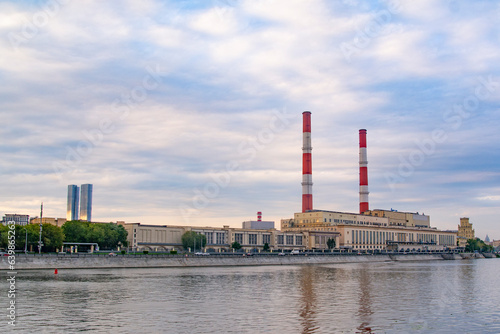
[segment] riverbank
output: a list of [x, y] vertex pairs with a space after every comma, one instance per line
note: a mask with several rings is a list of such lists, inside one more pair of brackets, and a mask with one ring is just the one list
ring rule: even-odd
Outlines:
[[[75, 269], [98, 268], [138, 268], [171, 267], [204, 267], [227, 266], [252, 266], [275, 265], [296, 265], [319, 264], [352, 263], [377, 262], [408, 261], [455, 260], [474, 258], [474, 254], [394, 254], [358, 255], [352, 252], [351, 254], [319, 255], [289, 255], [285, 256], [269, 255], [244, 256], [238, 255], [212, 255], [208, 256], [180, 255], [119, 255], [115, 256], [101, 255], [75, 254], [57, 255], [17, 254], [15, 268], [19, 270], [42, 269]], [[7, 257], [2, 257], [2, 267], [8, 268]]]

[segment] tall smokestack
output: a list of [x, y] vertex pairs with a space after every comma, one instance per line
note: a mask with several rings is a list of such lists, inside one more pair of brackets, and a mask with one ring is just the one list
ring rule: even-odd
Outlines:
[[360, 204], [360, 213], [362, 213], [369, 210], [369, 206], [368, 195], [369, 194], [368, 187], [368, 180], [367, 163], [368, 165], [367, 156], [367, 148], [366, 139], [367, 129], [359, 129], [359, 166], [360, 170], [359, 172], [360, 188], [359, 192]]
[[257, 212], [257, 221], [262, 221], [262, 212]]
[[303, 114], [303, 168], [302, 191], [302, 213], [313, 209], [312, 190], [312, 160], [311, 133], [311, 112], [305, 111]]

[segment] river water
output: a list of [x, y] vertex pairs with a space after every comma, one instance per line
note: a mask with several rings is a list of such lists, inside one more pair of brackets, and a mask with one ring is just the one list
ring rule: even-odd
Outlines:
[[[57, 275], [47, 270], [18, 272], [16, 284], [17, 323], [14, 333], [71, 333], [85, 331], [100, 333], [500, 333], [500, 290], [499, 285], [500, 261], [496, 259], [433, 261], [400, 263], [396, 262], [299, 266], [123, 269], [60, 270]], [[6, 293], [1, 292], [1, 301], [4, 316], [7, 303]], [[6, 317], [2, 316], [1, 332], [8, 328]], [[4, 283], [1, 290], [8, 290]]]

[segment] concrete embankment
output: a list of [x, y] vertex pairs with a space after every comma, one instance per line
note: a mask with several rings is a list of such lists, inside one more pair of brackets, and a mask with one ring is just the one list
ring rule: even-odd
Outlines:
[[[273, 265], [294, 265], [317, 264], [356, 263], [403, 261], [421, 261], [463, 259], [459, 254], [409, 254], [353, 255], [312, 255], [306, 256], [300, 255], [286, 256], [268, 255], [249, 256], [229, 255], [191, 256], [145, 255], [121, 255], [115, 256], [99, 255], [31, 255], [17, 254], [15, 266], [16, 270], [31, 269], [71, 269], [94, 268], [132, 268], [155, 267], [201, 267], [224, 266], [250, 266]], [[7, 257], [2, 257], [2, 267], [8, 268]]]

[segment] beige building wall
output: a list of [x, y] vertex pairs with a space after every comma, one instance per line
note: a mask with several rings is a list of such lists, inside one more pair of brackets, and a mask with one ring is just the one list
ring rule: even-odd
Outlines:
[[384, 217], [388, 218], [389, 224], [390, 226], [423, 227], [430, 227], [430, 218], [428, 215], [416, 213], [408, 212], [402, 212], [390, 210], [372, 210], [364, 213], [366, 215], [378, 217]]
[[475, 231], [472, 227], [472, 223], [469, 222], [469, 218], [465, 217], [461, 218], [460, 219], [460, 223], [458, 227], [459, 247], [465, 247], [467, 243], [467, 240], [476, 238], [475, 237]]
[[[388, 244], [398, 244], [398, 248], [401, 248], [413, 250], [455, 248], [457, 239], [456, 232], [452, 231], [443, 231], [427, 228], [386, 227], [364, 226], [341, 225], [338, 227], [341, 234], [341, 244], [345, 246], [350, 247], [355, 250], [372, 250], [377, 249], [382, 250], [387, 249]], [[433, 247], [429, 248], [432, 244], [439, 247]]]
[[274, 229], [268, 230], [263, 230], [223, 227], [206, 227], [188, 226], [146, 225], [138, 223], [127, 224], [123, 222], [117, 222], [124, 227], [128, 233], [127, 239], [131, 248], [138, 251], [144, 250], [157, 251], [165, 251], [182, 249], [182, 235], [188, 231], [192, 231], [205, 235], [207, 243], [203, 251], [213, 251], [217, 252], [226, 251], [232, 251], [230, 246], [235, 240], [241, 244], [244, 251], [263, 250], [265, 243], [268, 243], [271, 251], [281, 250], [306, 249], [309, 241], [308, 235], [300, 232], [282, 232]]
[[155, 225], [149, 225], [138, 223], [130, 223], [128, 224], [120, 220], [118, 224], [123, 226], [128, 233], [127, 239], [130, 247], [134, 250], [141, 251], [141, 250], [160, 251], [167, 251], [182, 248], [182, 243], [181, 238], [187, 228], [179, 226]]
[[355, 224], [370, 225], [389, 226], [389, 221], [387, 218], [349, 213], [330, 211], [312, 211], [314, 212], [299, 213], [295, 213], [293, 219], [281, 219], [281, 231], [289, 228], [314, 227], [323, 227], [327, 225], [346, 224]]
[[[49, 224], [60, 227], [68, 220], [64, 218], [57, 218], [43, 217], [42, 220], [42, 224]], [[40, 224], [40, 218], [34, 218], [30, 220], [30, 224]]]
[[399, 248], [410, 249], [439, 249], [456, 247], [457, 231], [442, 231], [425, 226], [430, 222], [429, 216], [421, 215], [417, 213], [411, 213], [377, 210], [363, 214], [359, 214], [325, 211], [317, 211], [295, 214], [293, 219], [281, 219], [281, 227], [282, 231], [317, 231], [339, 233], [337, 247], [358, 250], [386, 250], [389, 244], [397, 244]]

